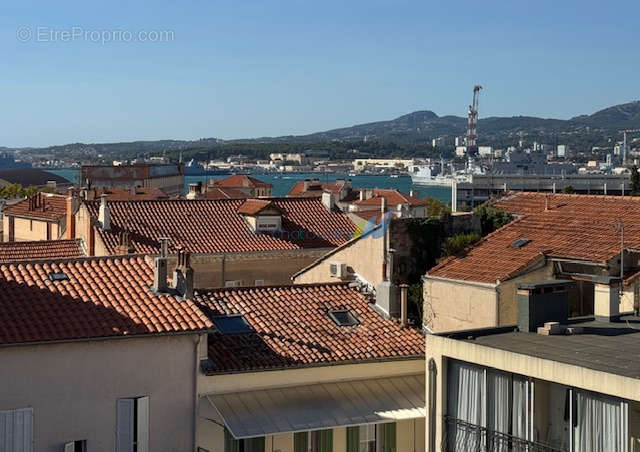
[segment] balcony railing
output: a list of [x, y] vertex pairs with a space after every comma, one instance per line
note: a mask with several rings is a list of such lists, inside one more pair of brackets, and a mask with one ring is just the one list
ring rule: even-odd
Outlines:
[[567, 452], [548, 445], [525, 440], [506, 434], [490, 430], [486, 428], [453, 418], [449, 417], [445, 417], [444, 422], [444, 426], [442, 448], [442, 452]]

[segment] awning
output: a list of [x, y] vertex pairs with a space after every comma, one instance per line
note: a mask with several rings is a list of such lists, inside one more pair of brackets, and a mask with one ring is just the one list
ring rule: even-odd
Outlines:
[[217, 410], [231, 434], [237, 439], [280, 433], [285, 433], [384, 422], [425, 417], [425, 375], [406, 376], [370, 379], [240, 392], [211, 395], [207, 398]]

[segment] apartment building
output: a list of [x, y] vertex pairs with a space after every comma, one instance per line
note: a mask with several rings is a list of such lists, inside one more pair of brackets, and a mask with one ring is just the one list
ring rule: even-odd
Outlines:
[[[483, 328], [456, 332], [428, 335], [426, 340], [427, 378], [427, 451], [464, 452], [475, 450], [509, 451], [578, 452], [591, 451], [632, 452], [640, 450], [640, 340], [639, 317], [621, 316], [616, 312], [592, 318], [570, 319], [568, 299], [573, 281], [552, 281], [521, 284], [518, 290], [518, 324], [494, 328]], [[608, 311], [613, 304], [599, 309]]]
[[147, 188], [156, 188], [162, 190], [167, 196], [172, 197], [184, 195], [184, 164], [179, 164], [142, 164], [115, 166], [109, 165], [83, 165], [81, 172], [82, 183], [92, 187], [105, 187], [129, 190], [136, 187]]
[[570, 279], [577, 282], [570, 295], [570, 308], [572, 315], [594, 315], [594, 298], [601, 292], [612, 290], [620, 291], [618, 310], [623, 313], [631, 313], [638, 309], [640, 298], [639, 276], [640, 268], [639, 198], [592, 195], [572, 195], [513, 192], [493, 205], [517, 216], [515, 220], [459, 254], [446, 259], [427, 272], [423, 279], [425, 307], [424, 325], [436, 332], [514, 324], [517, 316], [516, 292], [518, 283], [548, 279]]
[[66, 226], [66, 196], [40, 192], [33, 196], [6, 207], [3, 212], [3, 241], [8, 242], [18, 241], [53, 240], [64, 238]]
[[196, 373], [201, 341], [206, 344], [206, 333], [213, 325], [179, 286], [166, 293], [152, 291], [154, 272], [143, 256], [59, 259], [0, 265], [0, 382], [0, 450], [14, 452], [107, 451], [130, 452], [195, 450]]
[[203, 451], [216, 452], [248, 451], [259, 452], [358, 452], [362, 450], [386, 452], [424, 452], [424, 338], [420, 332], [406, 327], [397, 321], [384, 319], [373, 306], [374, 300], [345, 283], [326, 284], [197, 290], [195, 301], [212, 320], [217, 330], [210, 335], [207, 359], [202, 362], [199, 377], [198, 447]]

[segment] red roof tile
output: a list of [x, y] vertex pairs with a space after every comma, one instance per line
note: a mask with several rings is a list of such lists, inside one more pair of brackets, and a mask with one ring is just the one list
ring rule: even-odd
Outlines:
[[111, 187], [98, 187], [90, 189], [95, 191], [94, 198], [99, 199], [101, 195], [106, 194], [108, 200], [112, 201], [119, 200], [146, 200], [167, 199], [170, 197], [160, 189], [152, 187], [137, 187], [135, 189], [126, 189]]
[[422, 206], [426, 204], [425, 202], [417, 198], [412, 197], [394, 189], [373, 189], [373, 197], [365, 200], [358, 200], [353, 203], [363, 207], [373, 207], [380, 206], [382, 198], [386, 198], [387, 205], [392, 206], [400, 204], [407, 204], [411, 206]]
[[4, 263], [35, 260], [41, 260], [61, 258], [75, 258], [85, 256], [80, 239], [74, 239], [72, 240], [27, 241], [25, 242], [10, 242], [0, 243], [0, 264]]
[[209, 199], [244, 199], [249, 197], [248, 194], [236, 189], [232, 188], [226, 188], [214, 186], [207, 186], [206, 190], [202, 198]]
[[259, 199], [248, 199], [238, 207], [237, 212], [244, 215], [255, 215], [268, 207], [273, 206], [273, 202], [269, 200]]
[[[191, 300], [179, 301], [170, 294], [154, 295], [149, 288], [153, 279], [153, 271], [142, 256], [111, 258], [94, 258], [0, 265], [0, 344], [11, 344], [76, 339], [199, 331], [209, 329], [212, 324]], [[63, 272], [69, 280], [51, 281], [50, 272]]]
[[[328, 190], [336, 194], [337, 194], [344, 189], [347, 182], [343, 180], [331, 182], [321, 182], [317, 180], [313, 180], [309, 181], [304, 181], [296, 182], [287, 195], [290, 197], [321, 197], [324, 190]], [[307, 189], [305, 189], [305, 184], [307, 184]]]
[[[169, 237], [172, 249], [180, 245], [195, 253], [206, 253], [260, 251], [287, 249], [331, 248], [341, 245], [353, 236], [355, 226], [346, 215], [335, 209], [329, 212], [320, 200], [300, 198], [270, 198], [273, 206], [282, 212], [282, 234], [255, 234], [238, 210], [245, 200], [206, 200], [110, 201], [111, 231], [97, 230], [110, 253], [115, 254], [119, 243], [119, 232], [129, 230], [132, 245], [137, 253], [159, 253], [159, 238]], [[85, 203], [91, 215], [97, 218], [99, 205], [98, 201]]]
[[221, 187], [230, 188], [262, 187], [272, 187], [272, 185], [258, 179], [245, 175], [233, 175], [226, 178], [212, 181], [213, 185]]
[[[493, 283], [507, 279], [544, 256], [605, 263], [620, 253], [620, 236], [615, 230], [615, 224], [619, 218], [625, 226], [625, 247], [640, 250], [640, 198], [587, 195], [546, 195], [539, 193], [518, 193], [493, 204], [512, 213], [525, 215], [486, 237], [477, 244], [459, 255], [445, 260], [428, 272], [430, 276], [452, 279]], [[512, 246], [515, 240], [525, 238], [531, 241], [520, 248]]]
[[62, 218], [66, 215], [66, 196], [46, 193], [39, 193], [33, 197], [25, 199], [6, 208], [3, 213], [9, 215], [47, 220], [51, 220], [56, 221]]
[[[211, 316], [229, 314], [242, 314], [254, 331], [253, 333], [226, 335], [219, 333], [212, 334], [209, 343], [209, 357], [213, 363], [213, 373], [314, 365], [355, 361], [370, 361], [383, 359], [419, 357], [424, 355], [425, 339], [418, 331], [401, 327], [397, 322], [383, 319], [373, 308], [366, 297], [346, 284], [333, 284], [280, 286], [266, 287], [223, 289], [198, 292], [195, 298], [200, 307]], [[360, 323], [352, 327], [340, 327], [328, 316], [327, 311], [333, 309], [348, 309]]]

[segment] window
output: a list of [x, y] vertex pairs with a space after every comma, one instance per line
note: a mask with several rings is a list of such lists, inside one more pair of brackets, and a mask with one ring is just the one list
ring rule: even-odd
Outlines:
[[76, 440], [78, 441], [73, 441], [65, 444], [64, 448], [64, 452], [86, 452], [86, 440]]
[[225, 430], [225, 443], [224, 452], [265, 452], [265, 437], [258, 437], [236, 440], [226, 428]]
[[531, 242], [531, 240], [527, 238], [521, 238], [512, 243], [512, 247], [517, 248], [521, 248]]
[[239, 280], [228, 280], [226, 281], [225, 282], [225, 287], [240, 287], [241, 285], [241, 281]]
[[299, 432], [294, 434], [294, 452], [333, 452], [333, 429], [325, 429], [327, 430], [322, 430], [307, 432]]
[[265, 279], [256, 279], [254, 283], [255, 286], [264, 286], [265, 281], [263, 280]]
[[137, 398], [117, 399], [116, 428], [116, 452], [149, 452], [149, 397], [141, 397]]
[[347, 452], [395, 452], [396, 448], [396, 423], [381, 423], [379, 424], [370, 424], [357, 426], [347, 428]]
[[49, 279], [53, 282], [55, 282], [69, 280], [69, 277], [63, 272], [51, 272], [49, 275]]
[[359, 322], [352, 313], [348, 310], [331, 310], [328, 314], [335, 323], [339, 326], [353, 326], [359, 324]]
[[212, 318], [213, 322], [218, 330], [223, 334], [237, 334], [248, 333], [253, 331], [250, 325], [242, 315], [230, 315], [228, 316], [216, 316]]
[[33, 408], [22, 408], [20, 409], [6, 410], [0, 411], [0, 445], [0, 450], [8, 452], [33, 452]]

